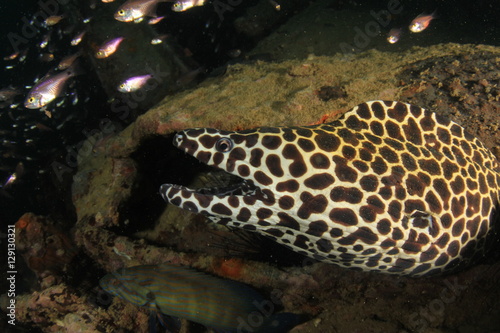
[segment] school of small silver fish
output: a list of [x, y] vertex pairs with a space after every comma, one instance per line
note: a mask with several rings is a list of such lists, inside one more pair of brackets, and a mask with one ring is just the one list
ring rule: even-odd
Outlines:
[[[41, 20], [35, 10], [32, 17], [24, 17], [22, 31], [14, 32], [11, 41], [13, 50], [2, 56], [4, 63], [3, 87], [0, 85], [0, 133], [2, 137], [0, 144], [0, 157], [3, 162], [0, 168], [0, 183], [10, 184], [3, 189], [10, 189], [20, 181], [19, 174], [15, 170], [18, 163], [26, 163], [26, 170], [32, 170], [31, 165], [37, 164], [48, 156], [57, 155], [64, 156], [76, 149], [76, 144], [84, 138], [85, 127], [92, 117], [92, 105], [100, 99], [110, 104], [123, 94], [131, 94], [144, 88], [152, 74], [146, 71], [142, 73], [127, 73], [127, 69], [123, 69], [123, 77], [116, 77], [116, 95], [107, 97], [97, 84], [88, 84], [89, 76], [89, 57], [96, 58], [98, 63], [111, 61], [121, 52], [127, 52], [129, 48], [127, 36], [119, 33], [122, 22], [140, 22], [146, 17], [150, 17], [149, 24], [164, 30], [162, 25], [169, 25], [165, 18], [180, 15], [173, 8], [181, 8], [185, 11], [193, 7], [202, 7], [205, 1], [129, 0], [118, 6], [115, 14], [108, 15], [117, 28], [101, 39], [94, 35], [89, 36], [92, 13], [82, 14], [79, 22], [74, 22], [74, 15], [66, 13], [52, 12]], [[169, 35], [159, 31], [151, 41], [151, 45], [162, 44]], [[155, 15], [160, 2], [168, 2], [172, 4], [162, 9], [163, 16]], [[90, 9], [98, 12], [100, 5], [95, 1], [90, 1]], [[36, 173], [46, 173], [45, 169], [25, 173], [36, 178]], [[114, 1], [104, 0], [101, 6], [107, 6]], [[19, 79], [31, 77], [33, 81], [27, 82]], [[29, 39], [25, 39], [25, 34], [29, 34]], [[96, 115], [98, 119], [103, 117]]]

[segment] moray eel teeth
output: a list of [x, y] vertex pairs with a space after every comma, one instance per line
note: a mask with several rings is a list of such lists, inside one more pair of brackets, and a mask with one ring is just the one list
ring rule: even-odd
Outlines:
[[468, 133], [459, 125], [437, 114], [406, 103], [387, 101], [371, 101], [359, 105], [334, 122], [312, 126], [264, 127], [235, 132], [204, 128], [187, 129], [176, 134], [173, 141], [174, 145], [207, 165], [214, 166], [242, 179], [241, 183], [225, 188], [193, 189], [171, 184], [163, 184], [159, 190], [165, 201], [189, 211], [206, 215], [214, 222], [251, 230], [271, 238], [297, 252], [321, 261], [353, 269], [416, 276], [430, 275], [456, 270], [484, 256], [498, 231], [495, 224], [500, 206], [500, 166], [496, 158], [479, 140]]

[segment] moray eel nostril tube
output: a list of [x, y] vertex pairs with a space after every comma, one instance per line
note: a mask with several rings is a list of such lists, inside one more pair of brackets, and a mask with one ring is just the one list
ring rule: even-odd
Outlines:
[[500, 203], [500, 165], [492, 153], [476, 138], [467, 133], [461, 126], [433, 112], [401, 102], [371, 101], [359, 105], [334, 122], [312, 126], [280, 127], [263, 127], [236, 132], [222, 131], [206, 128], [186, 129], [175, 136], [174, 145], [206, 164], [220, 168], [243, 179], [238, 190], [220, 192], [190, 189], [168, 183], [161, 186], [160, 193], [167, 202], [193, 212], [207, 215], [212, 221], [258, 232], [298, 252], [322, 261], [360, 270], [417, 276], [431, 275], [460, 268], [485, 254], [487, 239], [495, 234], [494, 226]]

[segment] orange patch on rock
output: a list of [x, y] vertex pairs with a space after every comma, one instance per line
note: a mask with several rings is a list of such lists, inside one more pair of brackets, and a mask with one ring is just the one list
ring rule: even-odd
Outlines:
[[242, 259], [236, 258], [232, 258], [230, 259], [222, 259], [214, 261], [214, 270], [217, 274], [222, 276], [227, 277], [234, 279], [239, 279], [242, 274], [244, 263]]

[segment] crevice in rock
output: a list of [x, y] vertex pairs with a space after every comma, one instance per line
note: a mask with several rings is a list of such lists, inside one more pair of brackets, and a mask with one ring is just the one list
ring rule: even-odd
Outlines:
[[207, 169], [206, 165], [200, 164], [197, 160], [177, 149], [172, 144], [172, 140], [173, 134], [169, 136], [156, 136], [150, 137], [144, 140], [139, 147], [131, 156], [137, 166], [137, 176], [133, 185], [132, 192], [128, 200], [122, 203], [119, 208], [120, 214], [120, 234], [127, 234], [148, 229], [152, 229], [163, 211], [165, 210], [167, 203], [163, 200], [158, 191], [160, 186], [165, 183], [171, 183], [187, 185], [201, 172]]

